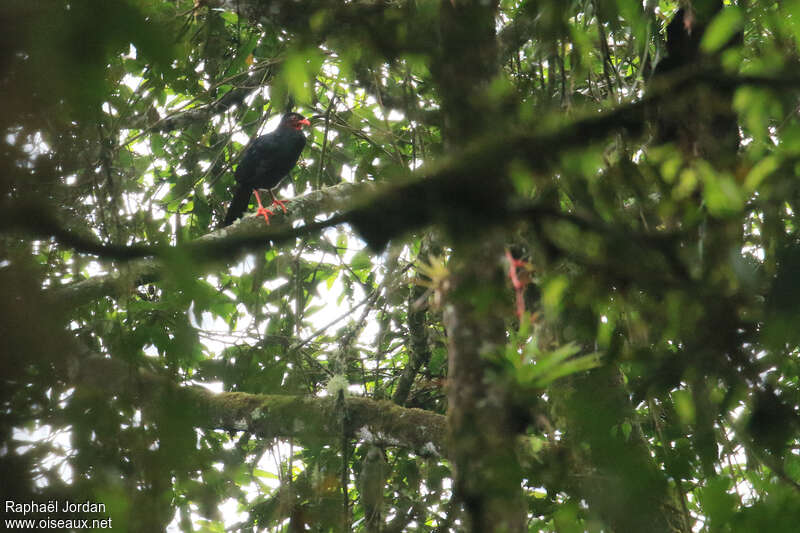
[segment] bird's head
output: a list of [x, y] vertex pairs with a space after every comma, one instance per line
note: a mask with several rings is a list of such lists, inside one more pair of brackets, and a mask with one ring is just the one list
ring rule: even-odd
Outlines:
[[303, 125], [310, 126], [310, 121], [298, 113], [292, 112], [284, 115], [282, 118], [280, 125], [282, 127], [286, 127], [291, 128], [297, 130], [302, 130]]

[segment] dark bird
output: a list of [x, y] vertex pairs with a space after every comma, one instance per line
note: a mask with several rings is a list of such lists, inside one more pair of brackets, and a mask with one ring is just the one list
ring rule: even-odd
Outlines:
[[227, 227], [243, 215], [248, 205], [251, 192], [255, 195], [258, 206], [257, 215], [263, 216], [267, 224], [272, 211], [262, 206], [258, 190], [265, 189], [269, 191], [273, 204], [280, 206], [286, 213], [285, 202], [276, 199], [272, 191], [294, 167], [306, 143], [306, 139], [302, 131], [303, 126], [310, 126], [310, 122], [298, 113], [290, 112], [283, 116], [277, 128], [273, 131], [255, 139], [245, 151], [235, 172], [237, 187], [221, 227]]

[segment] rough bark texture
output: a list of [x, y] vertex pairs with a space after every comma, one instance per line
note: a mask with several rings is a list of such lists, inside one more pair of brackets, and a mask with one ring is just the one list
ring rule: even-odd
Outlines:
[[[284, 438], [296, 438], [299, 443], [316, 442], [322, 436], [334, 435], [341, 431], [335, 412], [334, 400], [327, 398], [310, 398], [285, 395], [265, 395], [230, 392], [216, 394], [200, 387], [180, 387], [166, 377], [143, 368], [136, 368], [117, 360], [82, 355], [71, 359], [70, 368], [83, 391], [100, 390], [133, 395], [146, 413], [163, 408], [164, 397], [172, 398], [174, 408], [193, 415], [192, 426], [210, 429], [222, 429], [230, 431], [247, 431], [263, 439]], [[347, 434], [412, 449], [422, 456], [441, 456], [445, 432], [445, 417], [419, 409], [404, 408], [387, 401], [377, 401], [360, 397], [347, 397], [345, 401], [348, 417]]]
[[[47, 293], [56, 301], [72, 306], [81, 305], [105, 296], [118, 296], [141, 285], [154, 282], [162, 278], [166, 267], [162, 257], [157, 258], [144, 257], [128, 261], [121, 273], [115, 272], [104, 275], [97, 275], [87, 279], [69, 284], [48, 289]], [[301, 219], [311, 220], [323, 213], [340, 209], [349, 202], [355, 191], [367, 192], [375, 187], [342, 183], [335, 186], [313, 191], [300, 197], [292, 198], [287, 205], [287, 214], [276, 220], [276, 227], [279, 222], [290, 223]], [[215, 247], [231, 240], [246, 237], [258, 232], [267, 232], [272, 231], [269, 226], [265, 226], [261, 218], [252, 213], [246, 216], [234, 225], [211, 232], [193, 241], [191, 245], [200, 248], [206, 246]], [[200, 272], [214, 272], [218, 267], [218, 263], [214, 262], [195, 263]], [[263, 248], [265, 239], [261, 236], [258, 240], [257, 248]]]
[[[502, 243], [498, 238], [489, 236], [479, 246], [464, 244], [454, 250], [451, 260], [451, 289], [444, 315], [449, 344], [448, 407], [449, 454], [454, 470], [454, 498], [466, 511], [466, 532], [524, 531], [525, 523], [521, 486], [522, 476], [515, 450], [517, 431], [514, 426], [508, 399], [502, 383], [493, 382], [489, 372], [491, 357], [505, 344], [505, 326], [501, 318], [503, 273], [501, 267]], [[497, 47], [494, 24], [497, 2], [466, 1], [454, 2], [443, 0], [440, 5], [440, 23], [441, 47], [432, 69], [441, 87], [445, 145], [451, 149], [465, 145], [487, 133], [486, 128], [492, 121], [492, 103], [487, 101], [485, 91], [497, 70]], [[476, 206], [465, 218], [491, 218], [488, 212], [501, 209], [506, 200], [503, 180], [495, 178], [490, 169], [478, 167], [462, 175], [458, 190], [460, 199]]]
[[526, 530], [521, 488], [522, 476], [515, 450], [515, 443], [518, 432], [505, 386], [491, 376], [491, 358], [504, 348], [505, 328], [497, 310], [504, 303], [496, 300], [502, 293], [503, 273], [500, 267], [502, 247], [497, 240], [490, 244], [457, 253], [451, 262], [453, 291], [445, 311], [445, 322], [449, 343], [448, 397], [449, 456], [455, 469], [455, 497], [464, 505], [468, 519], [468, 531], [482, 532]]

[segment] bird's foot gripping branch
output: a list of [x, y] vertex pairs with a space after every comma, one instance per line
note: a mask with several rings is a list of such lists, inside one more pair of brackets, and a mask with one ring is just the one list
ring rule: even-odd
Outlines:
[[258, 206], [256, 213], [257, 216], [263, 216], [267, 225], [269, 225], [269, 217], [274, 214], [274, 213], [267, 208], [263, 207], [258, 190], [253, 190], [254, 194], [256, 198]]

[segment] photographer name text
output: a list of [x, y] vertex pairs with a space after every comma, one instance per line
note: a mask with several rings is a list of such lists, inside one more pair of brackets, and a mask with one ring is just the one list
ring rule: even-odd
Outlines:
[[55, 500], [51, 500], [44, 502], [16, 502], [8, 499], [5, 503], [5, 512], [10, 513], [26, 515], [32, 513], [106, 513], [106, 508], [105, 504], [86, 501], [87, 502], [74, 502], [66, 500], [62, 502]]

